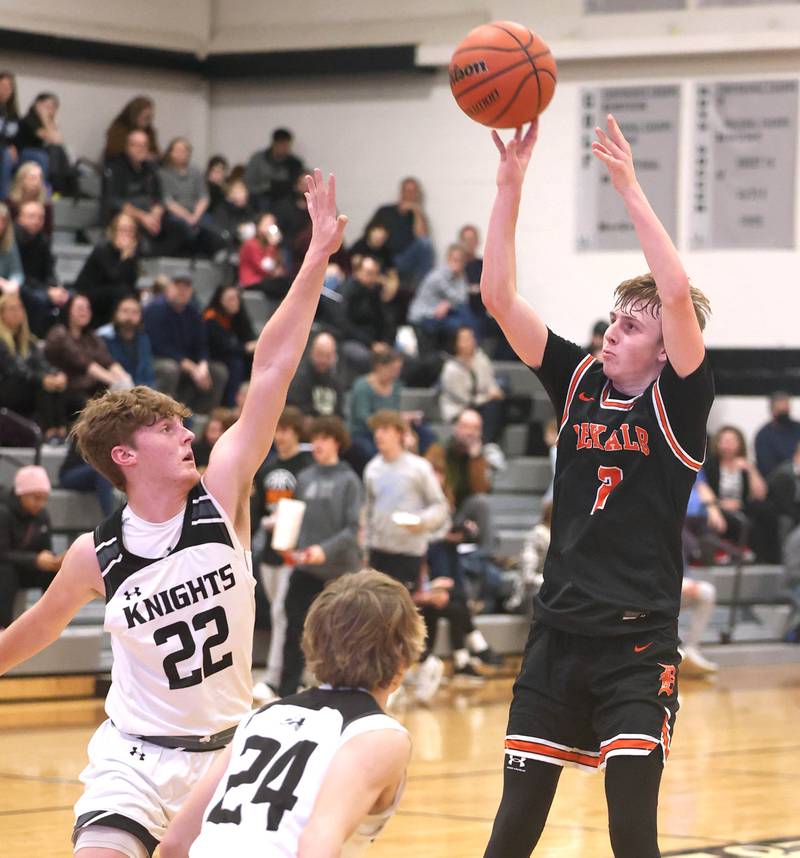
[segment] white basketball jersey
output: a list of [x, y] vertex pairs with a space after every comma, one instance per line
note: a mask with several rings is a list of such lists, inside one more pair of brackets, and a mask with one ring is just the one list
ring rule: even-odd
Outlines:
[[180, 536], [175, 546], [166, 556], [154, 559], [137, 556], [126, 550], [122, 534], [122, 507], [99, 525], [94, 532], [95, 547], [106, 593], [105, 629], [111, 636], [113, 656], [112, 683], [106, 702], [106, 712], [119, 730], [138, 736], [210, 736], [236, 725], [252, 707], [251, 663], [255, 608], [250, 552], [244, 549], [224, 511], [200, 482], [188, 493]]
[[[360, 689], [334, 689], [324, 687], [310, 689], [263, 707], [239, 725], [233, 739], [231, 760], [206, 811], [200, 835], [190, 849], [190, 858], [218, 858], [223, 855], [296, 858], [300, 836], [310, 817], [316, 799], [333, 757], [347, 741], [365, 732], [388, 729], [406, 732], [404, 727], [383, 712], [370, 694]], [[404, 783], [398, 789], [392, 805], [384, 813], [365, 817], [342, 849], [341, 858], [354, 858], [376, 838], [398, 806]]]

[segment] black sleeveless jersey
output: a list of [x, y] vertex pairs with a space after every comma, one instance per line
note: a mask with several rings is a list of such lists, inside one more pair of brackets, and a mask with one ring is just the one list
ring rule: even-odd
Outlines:
[[542, 366], [535, 371], [550, 397], [560, 420], [554, 485], [551, 542], [544, 568], [544, 583], [535, 600], [535, 617], [547, 625], [575, 634], [605, 636], [639, 632], [675, 624], [679, 610], [683, 570], [681, 534], [689, 495], [705, 455], [706, 423], [713, 400], [713, 380], [707, 356], [695, 372], [682, 380], [668, 362], [660, 375], [640, 396], [632, 397], [616, 392], [603, 372], [602, 364], [576, 345], [549, 331]]

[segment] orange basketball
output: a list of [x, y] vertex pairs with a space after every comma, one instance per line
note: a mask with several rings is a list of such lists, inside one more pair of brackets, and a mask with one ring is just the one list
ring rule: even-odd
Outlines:
[[547, 44], [528, 28], [513, 22], [499, 21], [480, 26], [472, 30], [453, 52], [449, 68], [451, 89], [458, 105], [470, 118], [484, 125], [495, 128], [514, 128], [532, 120], [548, 105], [554, 93], [557, 75], [556, 63]]

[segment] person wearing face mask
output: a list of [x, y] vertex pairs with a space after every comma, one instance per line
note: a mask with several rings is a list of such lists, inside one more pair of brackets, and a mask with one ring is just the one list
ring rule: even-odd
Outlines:
[[791, 417], [791, 400], [789, 394], [783, 391], [776, 391], [770, 397], [771, 420], [759, 429], [755, 438], [756, 463], [761, 476], [767, 480], [778, 466], [792, 459], [796, 447], [800, 439], [800, 423]]

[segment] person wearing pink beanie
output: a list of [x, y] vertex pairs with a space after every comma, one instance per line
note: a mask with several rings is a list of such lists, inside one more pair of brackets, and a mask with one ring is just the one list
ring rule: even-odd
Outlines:
[[53, 554], [50, 519], [46, 507], [51, 491], [50, 481], [44, 467], [30, 464], [19, 469], [14, 478], [13, 491], [5, 494], [0, 500], [0, 628], [8, 626], [13, 618], [14, 601], [18, 590], [31, 588], [46, 590], [61, 565], [61, 556]]

